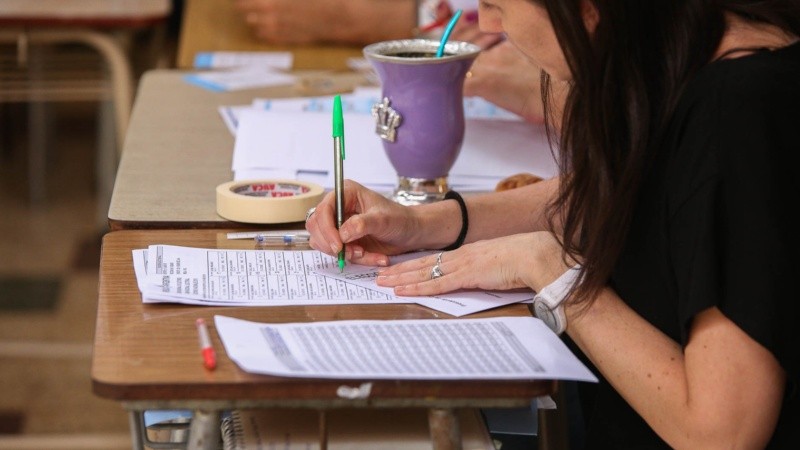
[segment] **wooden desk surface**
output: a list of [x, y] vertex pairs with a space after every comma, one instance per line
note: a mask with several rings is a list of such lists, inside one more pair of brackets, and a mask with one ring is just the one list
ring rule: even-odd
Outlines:
[[292, 51], [294, 55], [294, 70], [313, 70], [326, 69], [343, 70], [347, 68], [346, 62], [349, 57], [363, 57], [361, 47], [329, 45], [301, 46], [291, 46], [269, 45], [258, 40], [252, 35], [251, 30], [240, 13], [235, 9], [232, 0], [191, 0], [185, 2], [178, 50], [177, 67], [184, 69], [191, 68], [196, 53], [214, 51]]
[[[213, 316], [219, 314], [261, 322], [299, 322], [356, 319], [434, 319], [448, 315], [415, 304], [399, 305], [351, 305], [284, 307], [214, 307], [162, 304], [142, 304], [132, 265], [131, 250], [158, 243], [212, 248], [244, 245], [223, 239], [227, 230], [125, 230], [108, 233], [104, 238], [101, 258], [98, 308], [91, 375], [94, 393], [105, 398], [155, 407], [180, 408], [206, 401], [220, 407], [287, 406], [327, 407], [369, 405], [376, 406], [512, 407], [529, 405], [530, 399], [555, 392], [555, 381], [374, 381], [369, 400], [344, 400], [337, 397], [336, 388], [344, 384], [357, 387], [362, 380], [330, 380], [287, 378], [249, 374], [241, 370], [227, 357], [214, 327]], [[206, 318], [218, 357], [218, 368], [213, 371], [206, 371], [201, 364], [195, 320], [199, 317]], [[528, 308], [518, 304], [468, 316], [478, 317], [529, 315]]]
[[333, 84], [326, 86], [327, 92], [312, 92], [309, 87], [317, 75], [310, 73], [299, 74], [301, 82], [294, 86], [282, 86], [227, 92], [214, 92], [186, 83], [183, 78], [187, 72], [175, 70], [155, 70], [146, 73], [141, 80], [131, 116], [109, 208], [108, 217], [111, 230], [151, 228], [203, 228], [248, 227], [228, 221], [216, 214], [215, 186], [233, 179], [231, 164], [235, 139], [226, 127], [218, 111], [219, 106], [250, 104], [255, 97], [281, 98], [337, 92], [347, 92], [363, 81], [362, 75], [351, 73], [329, 74], [323, 76]]
[[0, 24], [4, 26], [59, 26], [72, 27], [76, 26], [103, 27], [128, 27], [133, 28], [150, 26], [156, 23], [165, 21], [172, 10], [171, 0], [140, 0], [136, 1], [122, 0], [0, 0]]

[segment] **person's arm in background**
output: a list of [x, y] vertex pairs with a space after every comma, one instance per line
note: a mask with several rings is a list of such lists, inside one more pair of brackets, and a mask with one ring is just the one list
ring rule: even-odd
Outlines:
[[343, 44], [362, 45], [385, 40], [410, 38], [416, 25], [415, 0], [349, 0], [345, 1], [329, 0], [234, 0], [236, 8], [242, 13], [244, 20], [252, 29], [257, 38], [269, 43], [286, 44], [339, 43]]
[[[532, 123], [543, 123], [544, 116], [539, 77], [540, 69], [530, 61], [509, 42], [505, 40], [505, 35], [501, 33], [488, 33], [480, 30], [478, 19], [477, 1], [471, 0], [446, 1], [422, 0], [423, 8], [419, 18], [422, 22], [416, 31], [422, 38], [439, 39], [444, 28], [456, 9], [462, 8], [464, 13], [453, 29], [450, 40], [468, 42], [478, 45], [482, 50], [465, 78], [464, 95], [480, 97], [500, 107], [520, 116], [525, 120]], [[560, 110], [563, 97], [562, 93], [554, 100]]]
[[[516, 114], [533, 123], [542, 123], [544, 115], [540, 84], [539, 68], [529, 60], [508, 41], [503, 41], [482, 51], [474, 63], [465, 81], [464, 95], [480, 97], [500, 107]], [[553, 85], [554, 116], [559, 117], [567, 89], [565, 85]]]

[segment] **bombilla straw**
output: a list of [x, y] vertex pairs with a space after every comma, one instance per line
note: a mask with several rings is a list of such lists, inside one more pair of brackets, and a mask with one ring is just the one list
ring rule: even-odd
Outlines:
[[436, 55], [437, 59], [443, 56], [445, 45], [449, 38], [452, 32], [455, 25], [461, 16], [463, 11], [459, 8], [452, 17], [447, 25], [441, 38], [440, 43]]

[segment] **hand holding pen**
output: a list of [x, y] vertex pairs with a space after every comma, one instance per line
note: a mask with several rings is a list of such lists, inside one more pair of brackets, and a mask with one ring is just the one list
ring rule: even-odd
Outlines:
[[[419, 222], [412, 215], [409, 208], [396, 202], [351, 180], [345, 182], [343, 174], [343, 161], [345, 157], [344, 142], [344, 131], [341, 100], [338, 95], [334, 99], [333, 117], [334, 161], [335, 177], [334, 192], [329, 192], [321, 202], [310, 211], [306, 219], [306, 228], [309, 233], [308, 246], [330, 255], [336, 253], [340, 270], [344, 270], [347, 248], [350, 260], [358, 264], [385, 266], [389, 264], [389, 255], [399, 254], [411, 250], [409, 236], [414, 233]], [[384, 226], [386, 221], [380, 218], [384, 215], [388, 216], [388, 220], [407, 232], [398, 233], [396, 229]], [[347, 201], [345, 201], [345, 185], [347, 185]], [[345, 223], [345, 214], [350, 216]]]

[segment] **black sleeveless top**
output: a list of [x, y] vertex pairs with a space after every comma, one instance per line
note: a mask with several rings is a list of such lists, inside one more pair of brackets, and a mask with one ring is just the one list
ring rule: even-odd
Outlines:
[[[701, 70], [688, 87], [678, 104], [664, 147], [658, 150], [657, 162], [647, 175], [635, 212], [626, 246], [612, 276], [611, 285], [628, 305], [667, 335], [685, 345], [693, 316], [714, 305], [751, 337], [773, 353], [788, 374], [788, 385], [778, 425], [769, 448], [800, 448], [800, 411], [797, 392], [800, 321], [796, 278], [800, 278], [800, 230], [793, 219], [800, 195], [800, 168], [795, 162], [800, 151], [800, 43], [772, 51], [760, 51], [740, 58], [717, 60]], [[603, 378], [598, 384], [579, 384], [587, 448], [669, 448]]]

